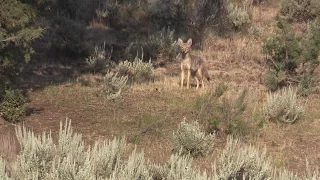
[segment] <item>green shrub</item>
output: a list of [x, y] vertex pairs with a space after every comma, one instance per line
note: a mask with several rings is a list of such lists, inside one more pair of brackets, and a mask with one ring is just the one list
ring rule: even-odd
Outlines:
[[101, 92], [107, 96], [107, 99], [112, 100], [119, 98], [121, 95], [122, 90], [125, 86], [128, 80], [128, 75], [124, 76], [118, 76], [118, 73], [115, 73], [111, 71], [109, 71], [105, 76], [104, 78], [103, 85]]
[[[137, 28], [138, 24], [139, 26], [141, 22], [147, 23], [143, 21], [146, 18], [148, 5], [148, 1], [144, 0], [129, 0], [131, 1], [124, 0], [120, 1], [116, 0], [109, 0], [107, 1], [101, 1], [100, 0], [99, 5], [95, 11], [95, 13], [99, 21], [105, 24], [106, 26], [119, 29], [122, 28]], [[145, 26], [147, 24], [141, 24]]]
[[[77, 21], [61, 16], [62, 17], [57, 17], [53, 20], [52, 24], [53, 26], [54, 36], [49, 38], [51, 38], [51, 45], [57, 56], [62, 56], [75, 59], [82, 57], [88, 56], [91, 49], [91, 47], [89, 43], [85, 40], [85, 25], [78, 21]], [[65, 62], [68, 63], [72, 63], [70, 62]]]
[[210, 101], [207, 105], [206, 111], [210, 111], [212, 112], [207, 120], [208, 122], [208, 130], [209, 132], [220, 131], [224, 131], [224, 133], [238, 135], [246, 135], [249, 131], [249, 124], [241, 119], [241, 117], [246, 108], [246, 100], [247, 90], [243, 90], [238, 96], [232, 97], [230, 98], [222, 97], [222, 100], [220, 102], [219, 100], [214, 98], [210, 100]]
[[215, 95], [216, 97], [220, 97], [225, 93], [228, 88], [227, 84], [223, 82], [220, 82], [216, 88], [215, 89]]
[[301, 65], [302, 69], [302, 72], [300, 73], [299, 80], [299, 93], [305, 96], [309, 94], [314, 86], [315, 82], [314, 78], [315, 74], [314, 72], [316, 68], [317, 68], [319, 64], [320, 46], [320, 15], [319, 18], [309, 22], [307, 28], [307, 35], [302, 40], [303, 49], [302, 54], [302, 59], [303, 61]]
[[128, 77], [129, 83], [139, 83], [148, 82], [153, 79], [152, 70], [153, 70], [153, 66], [150, 59], [148, 63], [143, 62], [143, 54], [141, 59], [137, 57], [136, 57], [134, 61], [131, 62], [127, 60], [125, 61], [120, 62], [118, 66], [120, 76], [121, 75], [127, 75]]
[[210, 26], [213, 21], [215, 20], [219, 13], [221, 6], [219, 1], [197, 0], [180, 1], [155, 0], [154, 1], [150, 1], [150, 5], [148, 7], [148, 15], [150, 22], [150, 28], [157, 28], [153, 31], [157, 31], [160, 29], [169, 27], [175, 30], [177, 34], [182, 34], [186, 35], [190, 34], [194, 35], [193, 39], [199, 42], [203, 38], [205, 38], [203, 32], [206, 25]]
[[270, 67], [271, 67], [278, 73], [284, 71], [284, 74], [287, 75], [294, 74], [295, 70], [298, 66], [298, 60], [302, 53], [302, 48], [300, 42], [300, 38], [289, 28], [288, 24], [283, 21], [278, 17], [278, 21], [277, 25], [278, 29], [277, 33], [275, 35], [268, 38], [264, 41], [264, 49], [267, 54], [270, 55]]
[[73, 20], [80, 20], [86, 21], [90, 20], [92, 15], [88, 14], [92, 12], [90, 12], [92, 3], [89, 2], [91, 1], [79, 0], [56, 0], [55, 3], [57, 10], [58, 14], [63, 16], [68, 17]]
[[198, 122], [194, 121], [189, 124], [184, 121], [182, 122], [181, 122], [176, 132], [174, 133], [173, 138], [173, 151], [178, 152], [181, 150], [182, 155], [183, 154], [187, 154], [189, 153], [193, 156], [205, 155], [211, 152], [214, 144], [213, 141], [215, 139], [215, 135], [213, 134], [206, 134], [200, 130], [200, 126]]
[[195, 110], [200, 111], [201, 111], [201, 109], [205, 106], [207, 102], [210, 97], [208, 93], [204, 93], [206, 94], [203, 94], [197, 97], [196, 102], [194, 106]]
[[9, 84], [10, 86], [10, 82], [9, 80], [6, 76], [2, 75], [0, 75], [0, 101], [1, 103], [5, 95], [5, 94], [6, 91], [4, 90], [8, 89]]
[[233, 140], [232, 136], [228, 136], [227, 144], [221, 155], [218, 158], [219, 179], [267, 179], [271, 178], [272, 168], [269, 160], [266, 155], [266, 149], [265, 147], [261, 153], [255, 148], [253, 146], [241, 145], [237, 139]]
[[1, 86], [3, 86], [2, 77], [7, 78], [11, 81], [15, 81], [17, 76], [23, 70], [25, 65], [31, 60], [31, 56], [34, 55], [33, 43], [37, 38], [41, 36], [44, 31], [36, 21], [38, 12], [38, 10], [35, 5], [35, 3], [28, 3], [27, 1], [23, 1], [15, 0], [11, 1], [1, 0], [0, 3], [0, 9], [1, 15], [0, 22], [1, 26], [0, 35], [0, 76], [0, 80]]
[[313, 86], [313, 81], [312, 77], [314, 77], [309, 73], [304, 73], [301, 78], [300, 83], [299, 81], [298, 92], [297, 90], [298, 94], [299, 94], [303, 96], [306, 96], [310, 94], [312, 86]]
[[[180, 18], [178, 17], [179, 15], [177, 11], [177, 4], [181, 2], [174, 3], [176, 2], [170, 1], [156, 0], [151, 2], [149, 7], [148, 10], [148, 14], [150, 17], [151, 23], [156, 26], [165, 27], [166, 27], [170, 24], [174, 24], [175, 19], [176, 19]], [[175, 26], [174, 29], [176, 29]]]
[[243, 113], [246, 109], [246, 102], [247, 88], [241, 91], [236, 93], [236, 96], [231, 95], [221, 96], [227, 91], [227, 85], [221, 82], [216, 88], [214, 92], [207, 93], [199, 96], [195, 104], [195, 110], [199, 111], [198, 118], [201, 122], [202, 121], [206, 122], [206, 128], [209, 133], [222, 132], [228, 134], [241, 135], [245, 135], [249, 133], [251, 129], [251, 124], [247, 122], [242, 120]]
[[304, 110], [304, 108], [300, 103], [297, 96], [297, 91], [292, 89], [291, 87], [287, 87], [289, 88], [284, 88], [278, 92], [272, 93], [271, 92], [267, 95], [267, 99], [264, 105], [264, 110], [265, 118], [268, 120], [278, 121], [288, 123], [292, 123], [296, 121], [300, 117]]
[[274, 91], [276, 90], [280, 87], [284, 85], [285, 77], [286, 76], [282, 76], [281, 77], [282, 73], [277, 73], [273, 71], [268, 71], [270, 72], [267, 72], [265, 79], [265, 83], [268, 89], [272, 90], [270, 91]]
[[220, 127], [221, 129], [220, 124], [222, 124], [222, 123], [220, 119], [212, 118], [207, 120], [208, 121], [208, 125], [207, 130], [209, 132], [217, 132], [218, 134]]
[[316, 0], [281, 0], [280, 14], [284, 16], [285, 16], [286, 19], [290, 21], [304, 21], [306, 22], [313, 19], [318, 15], [320, 15], [320, 1]]
[[21, 90], [5, 90], [5, 94], [2, 102], [0, 108], [0, 112], [2, 117], [6, 120], [14, 123], [20, 121], [22, 117], [26, 115], [26, 112], [27, 108], [25, 104], [26, 102], [26, 100]]
[[[295, 84], [297, 85], [302, 82], [302, 85], [310, 84], [315, 70], [319, 64], [318, 57], [320, 50], [320, 32], [319, 34], [320, 26], [318, 20], [313, 21], [308, 27], [308, 33], [300, 36], [296, 35], [293, 30], [289, 28], [288, 24], [279, 17], [277, 17], [277, 25], [278, 29], [276, 34], [266, 39], [263, 46], [265, 53], [269, 56], [268, 63], [271, 70], [266, 77], [266, 84], [271, 90], [275, 90], [284, 86], [291, 84]], [[305, 78], [307, 74], [310, 78]]]

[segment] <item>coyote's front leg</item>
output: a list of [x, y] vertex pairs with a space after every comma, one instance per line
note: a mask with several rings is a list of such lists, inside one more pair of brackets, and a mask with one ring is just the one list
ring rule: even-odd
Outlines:
[[190, 86], [190, 82], [191, 70], [190, 69], [186, 70], [188, 71], [187, 78], [187, 88], [188, 90]]
[[184, 77], [184, 72], [183, 65], [181, 65], [181, 89], [183, 89]]

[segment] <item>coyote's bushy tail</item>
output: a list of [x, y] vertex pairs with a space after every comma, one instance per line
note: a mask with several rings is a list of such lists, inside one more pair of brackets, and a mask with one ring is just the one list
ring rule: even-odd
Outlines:
[[203, 74], [208, 81], [210, 81], [211, 80], [208, 72], [206, 67], [204, 67], [203, 70]]

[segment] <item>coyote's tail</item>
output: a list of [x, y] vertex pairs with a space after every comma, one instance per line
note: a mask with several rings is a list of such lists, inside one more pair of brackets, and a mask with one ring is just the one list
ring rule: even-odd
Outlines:
[[206, 68], [203, 69], [203, 74], [208, 81], [210, 81], [211, 80], [208, 72]]

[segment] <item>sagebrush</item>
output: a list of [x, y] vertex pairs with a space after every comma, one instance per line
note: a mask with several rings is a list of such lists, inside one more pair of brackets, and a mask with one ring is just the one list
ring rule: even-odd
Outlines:
[[251, 146], [243, 145], [240, 144], [239, 140], [232, 138], [232, 136], [228, 136], [227, 144], [221, 155], [220, 155], [218, 159], [219, 171], [219, 179], [269, 179], [272, 174], [272, 169], [271, 164], [266, 154], [266, 149], [264, 148], [261, 152], [257, 149]]
[[173, 150], [178, 153], [181, 149], [181, 154], [186, 154], [190, 153], [193, 156], [205, 155], [209, 153], [213, 150], [215, 135], [216, 134], [205, 134], [207, 133], [201, 131], [199, 123], [196, 121], [191, 122], [193, 123], [188, 123], [184, 121], [182, 122], [181, 122], [176, 132], [174, 132], [173, 139]]
[[298, 92], [294, 89], [290, 87], [286, 88], [284, 88], [275, 93], [269, 92], [268, 96], [267, 94], [267, 99], [264, 105], [264, 111], [265, 117], [267, 120], [284, 122], [287, 123], [292, 123], [299, 119], [301, 115], [304, 111], [304, 108], [300, 101], [302, 101], [298, 98], [297, 93]]
[[128, 75], [124, 76], [118, 76], [118, 73], [115, 73], [111, 71], [109, 71], [104, 77], [102, 91], [101, 89], [101, 93], [105, 94], [107, 97], [107, 99], [112, 100], [119, 98], [124, 87], [125, 87], [128, 80]]
[[114, 66], [114, 62], [111, 60], [111, 56], [113, 52], [113, 48], [111, 45], [110, 51], [107, 51], [105, 42], [104, 44], [100, 46], [96, 45], [94, 49], [94, 53], [92, 55], [85, 59], [87, 64], [89, 65], [89, 67], [95, 71], [96, 70], [100, 70], [105, 68], [109, 68], [113, 66]]
[[6, 166], [5, 161], [1, 156], [0, 158], [0, 179], [6, 180], [9, 179], [8, 174], [7, 175], [5, 164]]
[[82, 139], [81, 134], [74, 133], [71, 127], [71, 121], [67, 120], [65, 125], [60, 124], [60, 128], [58, 140], [58, 144], [53, 143], [51, 133], [42, 133], [41, 135], [37, 135], [23, 127], [18, 126], [16, 129], [16, 134], [21, 147], [21, 151], [17, 158], [12, 174], [15, 179], [86, 179], [102, 179], [109, 178], [121, 161], [121, 157], [125, 147], [125, 139], [115, 139], [112, 141], [105, 141], [102, 145], [96, 144], [92, 147], [86, 147]]
[[20, 126], [16, 126], [16, 135], [21, 149], [11, 169], [6, 168], [7, 161], [0, 157], [0, 178], [5, 180], [8, 179], [44, 179], [61, 180], [70, 179], [81, 180], [86, 179], [90, 180], [101, 179], [126, 180], [141, 180], [164, 179], [170, 180], [183, 179], [211, 180], [232, 179], [297, 179], [314, 180], [319, 179], [320, 175], [317, 169], [313, 170], [307, 166], [306, 172], [300, 177], [293, 173], [285, 169], [274, 169], [271, 165], [269, 158], [267, 157], [265, 148], [261, 150], [249, 145], [241, 144], [240, 141], [229, 136], [226, 147], [213, 165], [212, 172], [200, 171], [193, 166], [193, 159], [190, 154], [184, 155], [181, 150], [178, 153], [172, 154], [165, 164], [161, 165], [156, 165], [145, 159], [143, 152], [138, 152], [135, 147], [130, 153], [125, 138], [115, 138], [111, 141], [96, 142], [93, 146], [86, 144], [82, 138], [81, 134], [74, 133], [71, 126], [71, 120], [67, 119], [64, 125], [60, 122], [60, 128], [56, 143], [54, 143], [51, 132], [36, 134], [32, 131]]
[[251, 24], [252, 14], [252, 8], [253, 0], [246, 0], [239, 2], [241, 1], [231, 0], [227, 0], [225, 4], [227, 12], [228, 19], [229, 19], [234, 27], [235, 30], [239, 30], [247, 28]]
[[141, 59], [143, 59], [143, 55], [142, 54], [142, 58], [138, 58], [138, 54], [137, 57], [133, 60], [135, 61], [128, 61], [128, 60], [120, 62], [118, 66], [119, 74], [125, 76], [125, 75], [128, 76], [128, 82], [132, 84], [133, 83], [137, 83], [150, 82], [153, 78], [153, 66], [150, 59], [148, 62], [145, 62]]

